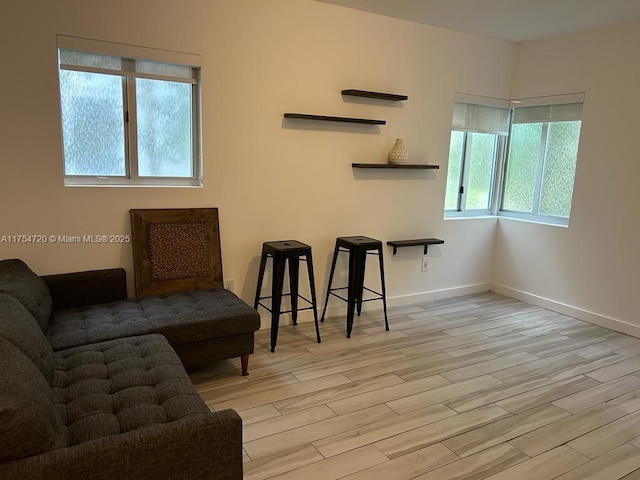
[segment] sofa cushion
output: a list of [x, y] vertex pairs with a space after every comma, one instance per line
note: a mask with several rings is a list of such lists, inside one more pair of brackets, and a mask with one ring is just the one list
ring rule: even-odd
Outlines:
[[48, 383], [52, 382], [53, 376], [54, 358], [52, 349], [36, 321], [26, 308], [16, 298], [4, 293], [0, 293], [0, 337], [5, 339], [24, 354], [32, 363], [36, 365]]
[[0, 293], [6, 293], [11, 295], [22, 303], [33, 316], [40, 326], [43, 332], [46, 331], [52, 308], [52, 300], [47, 286], [43, 279], [30, 270], [28, 266], [21, 260], [17, 259], [0, 260]]
[[260, 318], [256, 311], [231, 292], [224, 289], [198, 290], [79, 308], [53, 312], [47, 334], [54, 350], [127, 336], [151, 333], [159, 333], [167, 337], [171, 345], [178, 345], [206, 340], [213, 338], [253, 332], [260, 327]]
[[153, 333], [153, 325], [133, 300], [113, 303], [83, 307], [53, 312], [49, 326], [46, 333], [48, 339], [53, 349], [57, 350], [124, 337]]
[[7, 340], [0, 338], [0, 363], [4, 372], [11, 372], [0, 375], [0, 423], [2, 430], [0, 437], [0, 461], [9, 461], [40, 454], [66, 445], [66, 431], [56, 408], [51, 388], [36, 366], [19, 350]]
[[53, 391], [63, 422], [68, 426], [69, 446], [75, 445], [105, 436], [114, 435], [154, 425], [180, 421], [195, 416], [209, 413], [209, 409], [198, 395], [178, 357], [164, 337], [157, 335], [145, 335], [92, 344], [56, 352], [57, 364], [54, 374]]

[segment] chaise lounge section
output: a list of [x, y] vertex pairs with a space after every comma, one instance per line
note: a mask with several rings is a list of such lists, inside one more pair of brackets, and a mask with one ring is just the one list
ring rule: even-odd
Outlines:
[[127, 299], [125, 269], [99, 270], [38, 277], [21, 259], [0, 260], [0, 292], [5, 291], [22, 300], [45, 332], [54, 351], [81, 345], [124, 337], [154, 333], [163, 335], [175, 350], [185, 367], [189, 367], [216, 360], [240, 357], [242, 374], [247, 375], [249, 355], [254, 352], [254, 332], [260, 328], [260, 318], [257, 312], [231, 292], [221, 288], [174, 293], [137, 299]]

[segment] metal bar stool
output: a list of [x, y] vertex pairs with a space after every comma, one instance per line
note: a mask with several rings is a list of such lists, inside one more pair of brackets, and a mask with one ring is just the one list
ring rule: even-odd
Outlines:
[[[297, 312], [304, 310], [313, 310], [317, 341], [321, 343], [318, 321], [317, 307], [311, 247], [301, 242], [295, 240], [275, 241], [263, 243], [263, 247], [254, 304], [256, 310], [259, 305], [271, 312], [271, 352], [274, 352], [276, 346], [279, 323], [279, 317], [281, 313], [292, 313], [293, 324], [297, 326]], [[299, 263], [301, 259], [307, 263], [308, 276], [311, 294], [311, 301], [299, 294], [298, 286], [299, 282]], [[266, 263], [268, 256], [272, 258], [273, 269], [272, 292], [270, 296], [261, 297], [260, 293], [262, 286]], [[283, 294], [285, 263], [289, 260], [289, 273], [290, 293]], [[281, 302], [283, 296], [290, 296], [291, 302], [291, 310], [281, 311]], [[298, 309], [298, 297], [311, 306]], [[260, 301], [271, 298], [271, 308]]]
[[[357, 309], [357, 315], [360, 316], [363, 302], [377, 300], [382, 300], [385, 320], [385, 329], [389, 330], [387, 315], [385, 282], [384, 277], [384, 269], [382, 249], [382, 241], [362, 236], [352, 236], [350, 237], [338, 237], [336, 241], [326, 297], [321, 319], [323, 323], [329, 298], [332, 295], [347, 302], [347, 338], [350, 338], [353, 325], [354, 313]], [[382, 292], [377, 292], [364, 286], [366, 258], [368, 254], [379, 256], [379, 266]], [[337, 259], [339, 252], [349, 252], [349, 260], [348, 287], [331, 288]], [[347, 299], [333, 292], [344, 289], [348, 291]], [[367, 299], [363, 298], [364, 290], [373, 293], [376, 297]]]

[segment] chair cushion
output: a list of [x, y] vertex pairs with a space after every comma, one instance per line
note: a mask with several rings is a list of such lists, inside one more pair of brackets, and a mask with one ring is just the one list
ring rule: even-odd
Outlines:
[[36, 321], [26, 308], [16, 299], [8, 294], [0, 293], [0, 337], [5, 339], [24, 354], [32, 363], [36, 365], [46, 380], [50, 384], [53, 378], [54, 357], [52, 349]]
[[0, 260], [0, 293], [7, 293], [20, 301], [35, 318], [43, 332], [46, 331], [52, 308], [52, 300], [47, 286], [43, 279], [30, 270], [28, 266], [21, 260], [17, 259]]
[[0, 437], [0, 461], [9, 461], [39, 454], [66, 446], [66, 430], [63, 425], [55, 404], [52, 391], [47, 382], [38, 369], [25, 355], [7, 340], [0, 338], [0, 364], [4, 372], [0, 377], [0, 423], [2, 430]]
[[54, 350], [127, 336], [151, 333], [159, 333], [168, 338], [170, 345], [178, 345], [232, 335], [252, 332], [260, 328], [260, 318], [256, 311], [231, 292], [224, 289], [190, 291], [134, 300], [134, 299], [106, 304], [58, 311], [53, 312], [47, 335]]
[[105, 436], [119, 434], [153, 425], [179, 421], [196, 415], [209, 414], [209, 409], [196, 392], [178, 357], [164, 337], [157, 335], [145, 335], [92, 344], [56, 352], [57, 363], [52, 389], [63, 421], [68, 428], [69, 447]]

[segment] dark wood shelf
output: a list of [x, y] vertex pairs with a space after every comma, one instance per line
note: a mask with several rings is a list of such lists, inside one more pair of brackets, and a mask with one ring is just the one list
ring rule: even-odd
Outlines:
[[392, 241], [388, 241], [386, 245], [393, 247], [393, 255], [396, 255], [397, 252], [397, 248], [416, 246], [424, 246], [424, 254], [426, 255], [428, 252], [428, 245], [445, 244], [444, 240], [439, 239], [435, 238], [427, 238], [425, 239], [403, 240]]
[[385, 125], [387, 121], [383, 120], [369, 119], [331, 116], [327, 116], [307, 114], [295, 113], [284, 113], [284, 118], [301, 119], [307, 120], [326, 121], [349, 123], [354, 123], [370, 125]]
[[361, 97], [393, 101], [401, 101], [409, 99], [407, 95], [384, 93], [353, 89], [346, 89], [341, 91], [342, 95]]
[[421, 169], [425, 170], [430, 169], [439, 169], [439, 165], [425, 164], [404, 164], [364, 163], [352, 163], [352, 168], [382, 169]]

